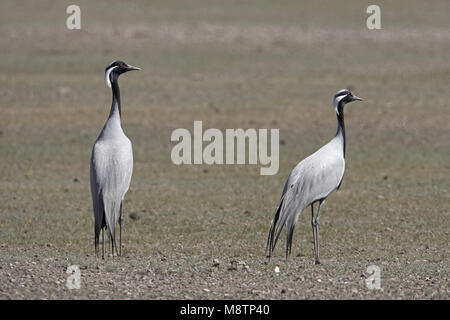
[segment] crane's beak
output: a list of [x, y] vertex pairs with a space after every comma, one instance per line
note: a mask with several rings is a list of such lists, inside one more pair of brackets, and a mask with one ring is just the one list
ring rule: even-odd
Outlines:
[[141, 68], [130, 65], [127, 66], [127, 71], [137, 70], [141, 70]]
[[363, 99], [358, 97], [354, 95], [353, 95], [352, 99], [354, 100], [352, 101], [365, 101]]

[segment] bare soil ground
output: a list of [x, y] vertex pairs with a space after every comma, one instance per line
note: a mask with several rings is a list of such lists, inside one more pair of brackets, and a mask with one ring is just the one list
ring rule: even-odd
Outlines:
[[[370, 31], [365, 28], [367, 4], [355, 0], [336, 7], [332, 1], [299, 4], [295, 1], [217, 1], [205, 3], [200, 1], [155, 2], [81, 1], [82, 30], [69, 32], [65, 27], [65, 4], [53, 1], [27, 2], [3, 1], [0, 5], [0, 233], [0, 298], [13, 299], [449, 299], [450, 153], [450, 10], [448, 1], [382, 2], [382, 30]], [[91, 148], [109, 113], [111, 92], [103, 84], [103, 72], [108, 62], [119, 58], [143, 68], [142, 72], [121, 76], [124, 131], [133, 142], [135, 165], [132, 183], [124, 204], [124, 257], [97, 261], [93, 253], [93, 219], [89, 187], [89, 161]], [[295, 231], [292, 257], [284, 259], [284, 236], [270, 262], [265, 255], [266, 235], [287, 175], [299, 161], [328, 141], [335, 134], [336, 120], [330, 104], [334, 92], [346, 86], [368, 101], [346, 107], [347, 148], [346, 171], [341, 190], [328, 198], [321, 217], [320, 233], [322, 265], [315, 266], [309, 208], [300, 218]], [[193, 130], [193, 120], [202, 120], [204, 128], [278, 128], [280, 132], [280, 171], [274, 176], [259, 176], [259, 165], [175, 166], [171, 161], [171, 132], [178, 127]], [[370, 290], [366, 287], [367, 267], [374, 264], [381, 268], [381, 290]], [[81, 271], [81, 289], [68, 290], [66, 269], [77, 264]]]

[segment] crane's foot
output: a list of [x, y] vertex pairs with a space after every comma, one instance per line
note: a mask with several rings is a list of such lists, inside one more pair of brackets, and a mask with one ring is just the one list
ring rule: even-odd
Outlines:
[[319, 265], [320, 263], [320, 261], [319, 260], [315, 260], [315, 265]]

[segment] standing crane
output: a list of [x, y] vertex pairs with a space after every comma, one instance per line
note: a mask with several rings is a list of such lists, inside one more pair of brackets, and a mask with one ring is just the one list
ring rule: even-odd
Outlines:
[[115, 225], [118, 220], [120, 228], [120, 245], [118, 255], [122, 256], [122, 224], [123, 220], [122, 211], [122, 202], [130, 184], [133, 167], [133, 155], [131, 142], [122, 130], [121, 121], [121, 109], [120, 94], [118, 82], [118, 77], [123, 73], [134, 70], [141, 70], [139, 68], [129, 65], [122, 61], [118, 60], [111, 63], [105, 70], [105, 82], [108, 87], [112, 89], [112, 103], [109, 116], [104, 126], [93, 147], [92, 151], [90, 167], [90, 178], [91, 190], [95, 223], [94, 227], [95, 245], [95, 253], [98, 258], [99, 240], [100, 231], [102, 231], [102, 257], [104, 260], [104, 229], [108, 229], [109, 237], [111, 244], [112, 255], [114, 258], [114, 248], [117, 248], [115, 237]]
[[[286, 226], [286, 259], [291, 253], [292, 242], [294, 229], [300, 215], [304, 209], [311, 205], [311, 223], [313, 232], [315, 255], [315, 263], [320, 265], [319, 250], [319, 241], [318, 228], [321, 210], [327, 197], [341, 186], [345, 168], [345, 153], [346, 147], [344, 117], [344, 108], [345, 104], [362, 99], [354, 95], [348, 89], [342, 89], [335, 94], [332, 104], [334, 108], [337, 118], [337, 133], [333, 139], [314, 153], [303, 160], [296, 166], [290, 174], [286, 182], [274, 217], [272, 220], [269, 232], [266, 250], [269, 249], [269, 259], [272, 254], [283, 227]], [[318, 202], [318, 209], [317, 216], [314, 218], [314, 204]]]

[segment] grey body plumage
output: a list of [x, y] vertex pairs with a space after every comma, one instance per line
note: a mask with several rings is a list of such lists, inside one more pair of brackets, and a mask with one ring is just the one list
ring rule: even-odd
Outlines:
[[115, 247], [117, 249], [115, 238], [115, 224], [119, 221], [120, 229], [120, 240], [119, 255], [122, 255], [122, 202], [126, 193], [129, 189], [133, 168], [133, 154], [131, 142], [122, 130], [121, 121], [121, 108], [120, 93], [118, 83], [118, 78], [120, 74], [128, 71], [141, 69], [129, 65], [121, 61], [114, 61], [105, 69], [105, 82], [112, 90], [112, 102], [110, 114], [103, 128], [92, 149], [90, 168], [90, 179], [94, 216], [94, 226], [95, 252], [98, 257], [99, 235], [102, 230], [102, 258], [104, 258], [104, 229], [108, 229], [108, 235], [111, 241], [111, 247], [113, 257]]
[[[340, 187], [345, 169], [345, 135], [344, 116], [343, 109], [345, 104], [353, 101], [362, 100], [354, 95], [348, 90], [344, 89], [337, 92], [333, 99], [333, 106], [337, 116], [338, 124], [337, 133], [333, 139], [314, 153], [303, 160], [296, 166], [290, 174], [286, 182], [276, 211], [270, 227], [266, 250], [269, 249], [269, 257], [272, 255], [279, 237], [284, 226], [286, 226], [286, 258], [291, 254], [292, 241], [294, 229], [299, 217], [305, 208], [311, 205], [312, 215], [311, 221], [313, 232], [315, 255], [315, 262], [320, 264], [319, 251], [318, 226], [321, 210], [326, 198], [334, 191]], [[319, 203], [317, 216], [314, 216], [314, 203]]]

